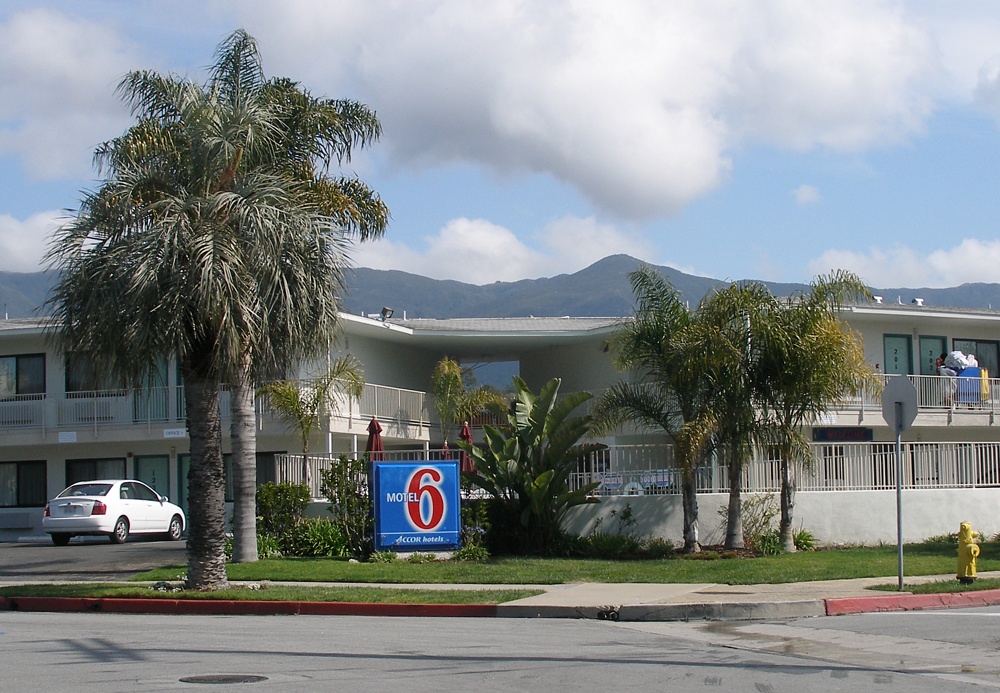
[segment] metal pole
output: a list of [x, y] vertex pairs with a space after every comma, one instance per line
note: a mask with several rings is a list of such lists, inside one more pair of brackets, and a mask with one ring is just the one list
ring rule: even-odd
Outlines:
[[903, 591], [903, 578], [904, 574], [903, 561], [902, 509], [902, 457], [901, 452], [902, 402], [895, 402], [896, 459], [896, 498], [897, 520], [897, 550], [898, 572], [898, 590]]

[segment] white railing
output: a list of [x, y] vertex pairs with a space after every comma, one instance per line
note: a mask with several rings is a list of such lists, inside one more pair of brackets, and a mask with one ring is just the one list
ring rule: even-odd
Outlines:
[[32, 394], [30, 395], [20, 395], [0, 401], [0, 428], [10, 429], [21, 428], [44, 428], [46, 421], [45, 394]]
[[357, 402], [357, 416], [363, 419], [374, 417], [383, 420], [409, 424], [426, 425], [430, 423], [428, 400], [425, 392], [372, 384], [366, 384], [362, 396]]
[[[340, 461], [342, 455], [350, 459], [363, 457], [366, 453], [359, 453], [309, 454], [307, 460], [311, 482], [310, 491], [312, 498], [321, 498], [322, 473]], [[301, 454], [275, 454], [275, 479], [277, 483], [305, 484], [305, 457]], [[421, 449], [399, 450], [376, 453], [378, 460], [392, 462], [409, 462], [425, 460], [437, 460], [448, 459], [457, 461], [459, 452], [455, 450], [446, 451], [438, 449], [425, 450]]]

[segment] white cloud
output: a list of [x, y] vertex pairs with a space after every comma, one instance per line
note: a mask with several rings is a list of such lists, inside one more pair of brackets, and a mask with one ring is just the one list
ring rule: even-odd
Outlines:
[[129, 122], [125, 110], [114, 94], [114, 89], [121, 77], [136, 65], [123, 40], [102, 24], [71, 19], [53, 10], [37, 9], [14, 14], [0, 24], [0, 155], [18, 158], [25, 172], [32, 178], [47, 179], [70, 175], [84, 175], [91, 171], [92, 152], [97, 144], [120, 133]]
[[288, 1], [279, 6], [258, 1], [241, 5], [249, 30], [261, 38], [269, 56], [276, 50], [280, 70], [304, 80], [315, 91], [360, 98], [377, 109], [385, 127], [385, 142], [398, 165], [417, 167], [460, 161], [478, 163], [496, 170], [548, 172], [578, 188], [599, 206], [627, 218], [669, 216], [725, 181], [730, 168], [730, 150], [745, 142], [763, 141], [783, 147], [853, 150], [897, 142], [919, 132], [933, 107], [928, 93], [940, 68], [937, 51], [925, 32], [909, 21], [897, 2], [860, 0], [816, 4], [774, 0], [749, 4], [739, 0], [704, 0], [664, 3], [624, 0], [615, 3], [517, 2], [470, 3], [460, 0], [421, 3]]
[[450, 279], [479, 285], [502, 281], [506, 282], [575, 272], [613, 253], [624, 253], [639, 257], [644, 250], [643, 244], [610, 226], [598, 223], [592, 218], [564, 217], [547, 226], [539, 235], [540, 250], [531, 249], [508, 229], [485, 220], [460, 218], [450, 221], [435, 235], [426, 237], [424, 250], [415, 250], [403, 244], [384, 239], [376, 242], [357, 245], [351, 254], [354, 265], [376, 269], [396, 269], [438, 279]]
[[871, 285], [884, 288], [913, 287], [941, 288], [958, 286], [965, 283], [1000, 283], [1000, 240], [964, 239], [960, 244], [952, 248], [935, 250], [926, 255], [921, 255], [909, 247], [897, 246], [890, 248], [871, 247], [867, 253], [837, 250], [829, 250], [808, 265], [813, 274], [827, 273], [833, 269], [845, 269], [855, 272]]
[[16, 272], [36, 272], [40, 270], [40, 261], [48, 246], [52, 233], [66, 217], [62, 212], [48, 211], [35, 214], [22, 221], [7, 215], [0, 215], [0, 270]]
[[817, 204], [823, 199], [817, 187], [803, 183], [791, 192], [797, 204], [802, 205]]

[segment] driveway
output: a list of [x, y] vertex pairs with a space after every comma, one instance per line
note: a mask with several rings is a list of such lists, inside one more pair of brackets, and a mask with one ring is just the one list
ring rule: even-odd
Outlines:
[[[149, 569], [171, 565], [186, 565], [186, 541], [167, 541], [133, 540], [121, 545], [111, 544], [105, 537], [74, 539], [68, 546], [58, 547], [48, 543], [0, 543], [0, 585], [21, 582], [89, 581], [94, 582], [124, 580]], [[187, 571], [181, 567], [179, 574]]]

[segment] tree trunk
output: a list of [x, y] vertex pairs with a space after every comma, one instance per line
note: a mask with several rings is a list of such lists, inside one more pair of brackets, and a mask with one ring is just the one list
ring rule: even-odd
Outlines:
[[783, 455], [781, 462], [781, 475], [782, 481], [780, 497], [781, 513], [779, 528], [779, 538], [786, 552], [795, 552], [794, 535], [792, 527], [795, 487], [795, 470], [789, 463], [787, 455]]
[[729, 466], [729, 484], [730, 488], [725, 546], [726, 549], [744, 548], [744, 543], [742, 527], [741, 501], [742, 483], [742, 464], [738, 457], [738, 453], [732, 451]]
[[701, 549], [698, 536], [698, 508], [696, 483], [693, 475], [685, 475], [682, 480], [683, 524], [684, 553], [699, 553]]
[[186, 585], [188, 589], [215, 590], [228, 588], [224, 551], [225, 535], [224, 471], [221, 447], [221, 429], [219, 408], [218, 383], [204, 380], [190, 369], [185, 369], [184, 376], [188, 427], [191, 454], [188, 487], [189, 508], [188, 517], [189, 533], [187, 543], [188, 572]]
[[233, 532], [233, 563], [254, 562], [258, 560], [256, 520], [256, 436], [255, 389], [248, 379], [247, 371], [242, 369], [232, 386], [231, 399], [232, 422], [231, 429], [232, 463], [234, 503]]

